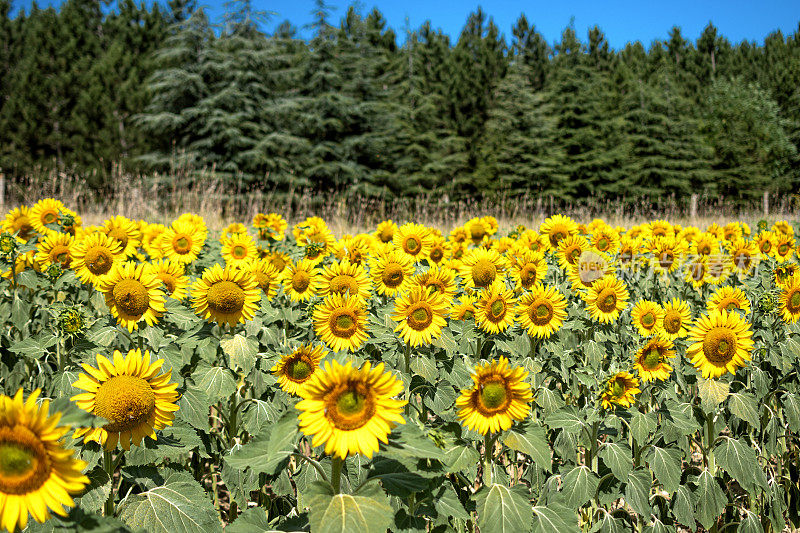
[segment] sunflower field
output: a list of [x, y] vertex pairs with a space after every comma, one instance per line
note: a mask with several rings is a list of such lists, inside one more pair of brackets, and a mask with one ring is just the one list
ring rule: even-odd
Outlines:
[[280, 214], [258, 214], [248, 226], [239, 222], [213, 233], [201, 217], [188, 212], [166, 226], [114, 216], [98, 226], [84, 226], [79, 215], [55, 199], [46, 199], [8, 212], [0, 236], [0, 530], [52, 531], [247, 532], [274, 531], [353, 532], [544, 532], [789, 531], [800, 527], [800, 253], [793, 225], [784, 221], [684, 227], [660, 219], [623, 229], [597, 219], [583, 225], [558, 214], [531, 228], [520, 226], [501, 232], [494, 217], [475, 218], [447, 233], [421, 224], [383, 221], [370, 233], [335, 237], [322, 219], [312, 216], [291, 226]]

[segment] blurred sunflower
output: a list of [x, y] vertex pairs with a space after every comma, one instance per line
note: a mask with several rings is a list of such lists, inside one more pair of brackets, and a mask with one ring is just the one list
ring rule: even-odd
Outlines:
[[257, 258], [257, 247], [251, 236], [246, 233], [237, 233], [222, 239], [221, 255], [228, 267], [239, 268], [244, 266], [248, 263]]
[[775, 240], [775, 234], [770, 231], [761, 231], [756, 237], [755, 242], [756, 246], [761, 254], [762, 258], [766, 258], [774, 254]]
[[75, 431], [74, 438], [83, 438], [85, 442], [93, 441], [102, 444], [106, 450], [113, 450], [119, 443], [124, 450], [129, 450], [131, 443], [140, 447], [144, 436], [156, 440], [156, 431], [172, 424], [178, 407], [177, 383], [170, 383], [171, 371], [160, 373], [164, 360], [160, 359], [152, 362], [149, 351], [136, 350], [130, 350], [124, 358], [120, 351], [114, 350], [112, 361], [100, 354], [96, 356], [97, 368], [85, 363], [81, 365], [86, 373], [79, 376], [73, 387], [86, 391], [70, 398], [82, 409], [108, 420], [108, 424], [95, 428], [82, 428]]
[[325, 453], [344, 459], [349, 455], [362, 454], [369, 458], [379, 449], [379, 442], [388, 443], [388, 435], [396, 425], [405, 423], [401, 413], [406, 401], [393, 399], [404, 392], [403, 383], [392, 374], [384, 371], [384, 364], [380, 363], [373, 368], [371, 362], [367, 362], [359, 369], [353, 368], [349, 361], [345, 366], [334, 361], [330, 364], [323, 363], [322, 369], [311, 378], [299, 392], [303, 399], [294, 406], [301, 411], [298, 417], [300, 430], [312, 439], [312, 446], [325, 446]]
[[74, 237], [65, 233], [50, 233], [37, 245], [36, 261], [41, 265], [43, 270], [47, 268], [50, 264], [57, 264], [65, 269], [69, 267], [73, 258], [73, 252], [75, 241]]
[[516, 302], [512, 292], [506, 288], [505, 283], [498, 282], [493, 284], [479, 293], [478, 298], [474, 305], [476, 310], [475, 315], [477, 324], [481, 329], [490, 333], [498, 333], [506, 330], [514, 323], [515, 317], [515, 311], [514, 306]]
[[450, 245], [442, 236], [437, 236], [432, 238], [431, 247], [427, 257], [425, 258], [430, 266], [445, 264], [450, 254]]
[[161, 288], [162, 282], [153, 272], [149, 264], [135, 264], [131, 262], [125, 262], [117, 265], [100, 284], [97, 289], [104, 293], [106, 304], [112, 314], [120, 325], [131, 332], [138, 327], [138, 322], [144, 320], [148, 326], [156, 323], [165, 311], [165, 295]]
[[274, 251], [266, 255], [264, 258], [268, 260], [275, 268], [278, 273], [282, 273], [285, 269], [287, 265], [291, 264], [291, 260], [289, 256], [284, 253], [278, 251]]
[[426, 288], [429, 292], [435, 292], [441, 294], [446, 298], [448, 302], [454, 298], [456, 293], [457, 287], [455, 280], [456, 276], [456, 272], [446, 266], [440, 267], [433, 266], [426, 271], [415, 275], [412, 280], [412, 284], [418, 286]]
[[525, 328], [531, 337], [548, 338], [560, 329], [566, 316], [566, 300], [563, 294], [554, 287], [546, 287], [538, 282], [531, 290], [520, 297], [517, 304], [516, 313], [523, 328]]
[[655, 238], [650, 244], [650, 250], [654, 257], [653, 265], [656, 272], [665, 272], [672, 273], [680, 267], [682, 257], [686, 254], [687, 250], [686, 244], [681, 240], [671, 236]]
[[221, 243], [227, 238], [236, 235], [247, 234], [247, 227], [241, 223], [235, 222], [231, 223], [222, 230], [221, 235]]
[[648, 382], [656, 379], [661, 380], [668, 380], [673, 368], [667, 363], [667, 359], [674, 358], [675, 354], [673, 342], [659, 336], [655, 336], [647, 341], [645, 345], [637, 351], [634, 357], [634, 367], [643, 381]]
[[387, 220], [379, 223], [374, 234], [375, 238], [384, 243], [393, 242], [394, 236], [398, 229], [398, 226], [391, 220]]
[[171, 261], [167, 259], [161, 259], [150, 263], [152, 273], [162, 282], [166, 290], [166, 294], [170, 297], [176, 300], [183, 300], [187, 295], [188, 291], [189, 279], [185, 274], [184, 265], [180, 263]]
[[792, 259], [794, 252], [795, 240], [793, 236], [785, 233], [781, 233], [776, 236], [773, 251], [773, 257], [780, 262], [788, 261]]
[[328, 227], [324, 225], [313, 225], [304, 229], [297, 238], [297, 244], [305, 249], [305, 258], [313, 261], [318, 262], [333, 252], [336, 241], [332, 233]]
[[618, 405], [626, 408], [632, 406], [635, 400], [634, 396], [642, 391], [639, 388], [639, 380], [628, 372], [619, 372], [606, 381], [605, 389], [601, 396], [601, 403], [603, 408], [610, 409]]
[[383, 295], [391, 297], [402, 293], [410, 286], [411, 280], [415, 270], [413, 260], [404, 253], [398, 250], [393, 250], [385, 254], [381, 254], [374, 258], [370, 265], [370, 274], [373, 280], [373, 284], [377, 293]]
[[120, 243], [122, 249], [120, 253], [124, 257], [130, 257], [135, 255], [141, 243], [141, 233], [137, 223], [123, 216], [116, 216], [104, 221], [101, 231], [116, 241]]
[[614, 276], [606, 276], [594, 282], [588, 289], [585, 299], [589, 313], [592, 319], [604, 323], [610, 323], [617, 320], [621, 312], [626, 307], [629, 297], [629, 293], [624, 283]]
[[755, 242], [748, 240], [736, 239], [728, 243], [727, 248], [730, 260], [730, 266], [736, 271], [744, 275], [750, 275], [754, 267], [758, 260], [759, 252]]
[[620, 234], [612, 228], [608, 227], [603, 227], [593, 231], [590, 243], [594, 249], [600, 252], [611, 254], [615, 254], [619, 248], [620, 240]]
[[204, 270], [201, 277], [195, 281], [191, 289], [192, 304], [196, 314], [208, 320], [212, 320], [221, 325], [225, 323], [232, 327], [239, 323], [243, 323], [253, 319], [260, 303], [260, 296], [258, 284], [254, 276], [249, 271], [232, 269], [227, 266], [224, 270], [218, 263], [212, 267]]
[[776, 265], [773, 270], [773, 276], [775, 284], [780, 288], [784, 288], [789, 280], [800, 273], [800, 266], [792, 262], [785, 262]]
[[28, 206], [20, 206], [7, 213], [2, 225], [2, 230], [12, 234], [18, 234], [17, 236], [20, 241], [27, 241], [36, 231], [31, 222]]
[[685, 337], [688, 333], [687, 327], [691, 321], [691, 313], [687, 302], [674, 298], [664, 305], [664, 318], [663, 322], [664, 326], [662, 333], [665, 337], [671, 340]]
[[39, 201], [33, 206], [29, 212], [29, 221], [34, 230], [43, 235], [47, 235], [57, 231], [47, 226], [51, 226], [58, 224], [61, 212], [64, 208], [64, 204], [60, 201], [52, 198], [47, 198]]
[[49, 399], [37, 404], [40, 393], [38, 388], [23, 401], [23, 391], [20, 387], [13, 397], [0, 394], [0, 527], [10, 532], [26, 529], [30, 514], [40, 524], [50, 518], [50, 512], [63, 516], [68, 515], [63, 508], [75, 506], [72, 496], [81, 493], [90, 481], [82, 472], [87, 467], [87, 463], [75, 457], [76, 450], [66, 448], [62, 436], [71, 429], [67, 426], [58, 426], [62, 413], [49, 414]]
[[442, 329], [447, 323], [445, 316], [449, 302], [449, 298], [442, 294], [417, 285], [401, 296], [396, 301], [392, 319], [399, 323], [395, 329], [405, 343], [413, 347], [430, 344], [432, 340], [439, 337]]
[[319, 369], [320, 361], [328, 352], [318, 345], [306, 344], [296, 349], [291, 353], [282, 356], [279, 362], [274, 365], [270, 370], [274, 376], [278, 379], [278, 383], [282, 390], [293, 395], [299, 395], [299, 391], [306, 385]]
[[800, 276], [793, 276], [785, 284], [780, 294], [779, 301], [779, 309], [784, 320], [788, 323], [795, 323], [800, 317]]
[[543, 282], [548, 270], [548, 266], [543, 254], [523, 248], [515, 252], [511, 262], [510, 275], [511, 280], [514, 284], [515, 291], [520, 292], [529, 290], [537, 284]]
[[526, 381], [529, 372], [520, 367], [512, 367], [504, 356], [499, 359], [477, 365], [472, 371], [473, 384], [471, 388], [463, 389], [456, 400], [457, 414], [458, 418], [465, 427], [481, 434], [496, 433], [509, 429], [515, 420], [522, 421], [529, 415], [529, 405], [533, 398], [531, 387]]
[[578, 226], [572, 219], [566, 216], [557, 214], [546, 219], [540, 226], [539, 233], [547, 236], [551, 247], [556, 248], [561, 240], [567, 237], [578, 233]]
[[662, 307], [655, 302], [647, 300], [639, 300], [633, 307], [631, 311], [631, 318], [634, 325], [641, 336], [646, 337], [653, 335], [662, 329], [665, 313]]
[[290, 263], [282, 273], [281, 278], [285, 293], [289, 296], [292, 301], [304, 301], [309, 300], [317, 294], [321, 287], [321, 282], [320, 271], [316, 267], [316, 263], [309, 259], [303, 259], [295, 263]]
[[572, 235], [560, 240], [556, 253], [560, 265], [563, 269], [567, 270], [575, 266], [582, 254], [590, 249], [589, 243], [586, 238], [580, 235]]
[[695, 289], [699, 289], [708, 282], [709, 272], [708, 257], [704, 256], [694, 256], [686, 262], [683, 266], [685, 274], [684, 276], [684, 280], [692, 285]]
[[366, 328], [366, 312], [357, 295], [346, 296], [336, 293], [324, 299], [313, 311], [314, 328], [317, 335], [330, 349], [336, 352], [347, 349], [352, 352], [356, 351], [369, 337]]
[[725, 310], [729, 311], [738, 310], [747, 315], [750, 311], [750, 301], [741, 289], [728, 286], [717, 288], [707, 301], [707, 311], [712, 312], [716, 310]]
[[699, 235], [692, 245], [691, 253], [703, 256], [708, 256], [717, 255], [720, 250], [720, 244], [717, 238], [713, 234], [705, 232]]
[[477, 217], [468, 221], [464, 226], [468, 233], [470, 239], [474, 245], [480, 244], [484, 239], [490, 235], [490, 228], [482, 218]]
[[277, 293], [277, 289], [280, 284], [279, 280], [280, 276], [276, 268], [267, 259], [255, 259], [244, 265], [243, 270], [250, 273], [257, 283], [262, 292], [268, 300], [272, 299]]
[[689, 332], [688, 339], [691, 343], [687, 349], [687, 355], [696, 368], [701, 371], [703, 378], [717, 378], [728, 372], [735, 374], [737, 368], [745, 365], [750, 358], [750, 353], [753, 347], [752, 332], [749, 325], [738, 313], [719, 310], [700, 317]]
[[453, 304], [453, 305], [450, 311], [450, 320], [467, 320], [474, 321], [476, 311], [475, 304], [476, 298], [470, 295], [462, 294], [459, 297], [459, 303]]

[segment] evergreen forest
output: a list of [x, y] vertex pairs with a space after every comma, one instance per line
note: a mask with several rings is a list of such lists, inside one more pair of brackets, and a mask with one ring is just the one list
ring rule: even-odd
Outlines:
[[535, 17], [521, 15], [512, 28], [501, 28], [480, 7], [470, 14], [458, 36], [445, 35], [432, 20], [416, 28], [390, 28], [380, 12], [353, 7], [338, 13], [319, 1], [306, 39], [289, 20], [276, 26], [248, 0], [231, 2], [222, 20], [213, 20], [191, 0], [144, 4], [121, 0], [109, 5], [98, 0], [66, 0], [58, 7], [12, 11], [10, 0], [0, 0], [0, 170], [11, 180], [54, 169], [66, 176], [81, 176], [97, 191], [107, 187], [114, 168], [156, 176], [183, 176], [191, 182], [209, 174], [279, 195], [295, 190], [390, 198], [440, 193], [454, 199], [525, 195], [578, 203], [587, 198], [641, 200], [698, 194], [743, 204], [758, 201], [766, 190], [778, 196], [796, 192], [800, 181], [800, 25], [792, 36], [773, 31], [762, 43], [729, 41], [710, 22], [699, 36], [683, 35], [676, 26], [661, 40], [612, 49], [598, 26], [580, 33], [570, 24], [556, 42], [549, 42], [537, 31]]

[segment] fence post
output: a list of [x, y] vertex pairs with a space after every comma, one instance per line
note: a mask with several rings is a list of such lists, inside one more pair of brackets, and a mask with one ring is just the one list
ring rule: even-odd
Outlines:
[[697, 218], [697, 213], [698, 195], [696, 194], [692, 194], [691, 196], [690, 213], [690, 217], [694, 224], [694, 220]]
[[763, 214], [764, 218], [767, 218], [769, 214], [769, 193], [768, 191], [764, 191], [763, 196]]

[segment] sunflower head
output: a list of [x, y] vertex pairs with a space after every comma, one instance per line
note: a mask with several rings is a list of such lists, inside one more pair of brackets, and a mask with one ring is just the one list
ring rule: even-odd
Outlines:
[[691, 343], [687, 349], [687, 356], [706, 379], [719, 377], [729, 372], [734, 374], [737, 368], [745, 365], [750, 358], [753, 345], [752, 336], [752, 331], [749, 324], [737, 313], [724, 310], [717, 310], [698, 319], [689, 333], [688, 339]]
[[661, 380], [667, 380], [673, 368], [667, 363], [667, 359], [676, 357], [672, 341], [657, 336], [650, 339], [636, 354], [634, 358], [634, 366], [642, 380], [649, 381], [656, 379]]
[[271, 368], [271, 371], [278, 380], [280, 388], [289, 394], [298, 395], [300, 390], [304, 387], [319, 369], [320, 362], [327, 353], [321, 346], [316, 346], [312, 344], [307, 344], [298, 348], [291, 353], [282, 356], [280, 361]]
[[193, 304], [195, 311], [198, 315], [221, 324], [225, 323], [232, 327], [239, 323], [243, 323], [253, 318], [260, 299], [260, 295], [257, 283], [250, 271], [228, 267], [223, 268], [218, 264], [204, 271], [201, 278], [195, 281], [191, 291]]
[[634, 396], [642, 391], [639, 388], [639, 380], [628, 372], [619, 372], [606, 381], [605, 389], [601, 395], [601, 403], [603, 408], [610, 409], [619, 406], [626, 408], [631, 406], [635, 401]]
[[73, 306], [62, 309], [58, 315], [58, 327], [63, 336], [78, 336], [83, 334], [87, 328], [87, 318], [81, 309]]
[[17, 240], [11, 235], [7, 233], [3, 233], [0, 237], [0, 254], [7, 255], [11, 255], [16, 251], [17, 247]]
[[317, 335], [334, 351], [347, 350], [354, 351], [358, 349], [368, 337], [366, 326], [366, 312], [362, 303], [357, 296], [344, 296], [340, 294], [332, 294], [327, 297], [313, 311], [314, 328]]

